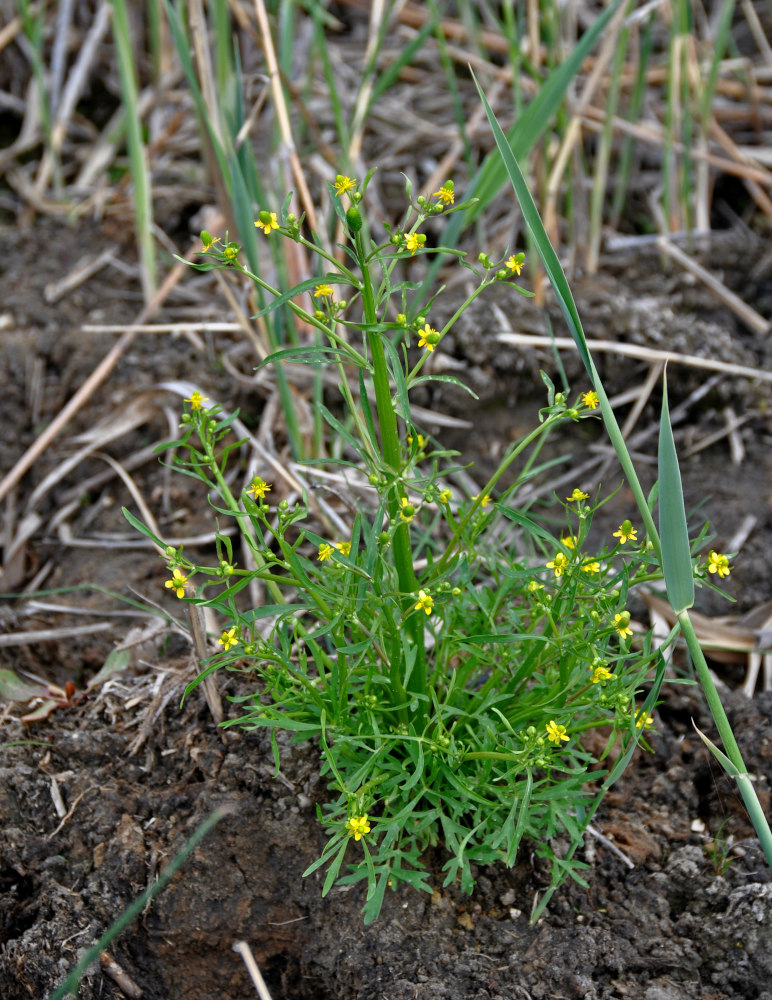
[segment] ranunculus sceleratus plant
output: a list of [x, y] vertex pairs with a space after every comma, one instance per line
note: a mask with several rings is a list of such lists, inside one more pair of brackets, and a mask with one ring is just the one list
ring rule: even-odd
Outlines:
[[[347, 537], [332, 533], [309, 510], [309, 497], [290, 505], [266, 470], [232, 490], [225, 469], [238, 446], [229, 417], [197, 391], [186, 402], [180, 439], [162, 446], [186, 450], [173, 462], [209, 489], [218, 517], [232, 516], [255, 569], [237, 563], [230, 534], [218, 534], [218, 565], [202, 566], [183, 551], [167, 547], [168, 587], [181, 599], [208, 605], [223, 618], [218, 648], [198, 680], [221, 667], [255, 676], [255, 692], [240, 698], [242, 715], [226, 725], [270, 728], [278, 766], [277, 728], [291, 732], [293, 741], [316, 740], [330, 795], [317, 812], [330, 837], [321, 856], [305, 873], [327, 868], [323, 888], [367, 880], [365, 920], [378, 916], [386, 887], [431, 888], [421, 855], [437, 843], [446, 849], [445, 880], [471, 892], [474, 864], [513, 863], [523, 839], [552, 866], [551, 891], [568, 875], [581, 882], [583, 864], [573, 855], [600, 800], [650, 726], [664, 666], [648, 635], [633, 635], [628, 607], [631, 588], [662, 579], [657, 557], [642, 530], [626, 520], [599, 548], [588, 545], [592, 518], [602, 501], [579, 487], [557, 498], [565, 528], [555, 536], [518, 505], [518, 491], [534, 471], [534, 459], [546, 434], [597, 415], [598, 395], [590, 389], [571, 400], [544, 376], [548, 399], [529, 435], [511, 445], [496, 471], [476, 496], [466, 496], [453, 479], [452, 457], [415, 424], [410, 410], [410, 390], [434, 377], [425, 364], [468, 305], [492, 283], [504, 282], [516, 290], [525, 255], [516, 252], [495, 263], [483, 252], [473, 262], [449, 249], [477, 286], [444, 324], [436, 300], [428, 308], [411, 309], [412, 284], [399, 279], [404, 258], [436, 252], [421, 229], [427, 219], [461, 209], [449, 180], [430, 198], [411, 199], [403, 225], [381, 246], [371, 242], [359, 207], [367, 184], [338, 175], [329, 196], [349, 240], [341, 262], [304, 234], [302, 218], [263, 209], [254, 223], [266, 239], [296, 241], [317, 256], [320, 274], [285, 292], [272, 287], [241, 264], [239, 244], [203, 233], [200, 267], [238, 270], [318, 333], [316, 344], [279, 350], [266, 363], [300, 359], [337, 368], [345, 416], [325, 412], [342, 466], [365, 474], [372, 499], [359, 507]], [[268, 604], [245, 607], [246, 586], [260, 579]], [[725, 558], [713, 551], [700, 573], [728, 571]], [[513, 466], [513, 484], [497, 493], [497, 483]], [[644, 702], [642, 687], [657, 676]]]

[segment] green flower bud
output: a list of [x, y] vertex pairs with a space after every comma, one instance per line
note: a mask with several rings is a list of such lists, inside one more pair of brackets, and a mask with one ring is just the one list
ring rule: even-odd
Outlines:
[[352, 233], [357, 234], [362, 228], [363, 222], [361, 214], [357, 206], [352, 204], [346, 212], [346, 221]]

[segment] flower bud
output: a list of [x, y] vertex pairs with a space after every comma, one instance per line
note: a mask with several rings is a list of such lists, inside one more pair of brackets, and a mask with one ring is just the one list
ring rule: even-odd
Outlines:
[[352, 204], [346, 212], [346, 221], [352, 233], [357, 234], [362, 228], [363, 222], [361, 214], [357, 206]]

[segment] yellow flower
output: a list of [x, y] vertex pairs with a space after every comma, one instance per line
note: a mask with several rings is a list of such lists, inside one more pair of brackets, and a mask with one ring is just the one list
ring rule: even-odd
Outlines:
[[430, 352], [434, 351], [437, 342], [439, 338], [439, 332], [431, 327], [427, 322], [422, 330], [418, 331], [419, 336], [418, 347], [425, 348]]
[[338, 174], [336, 177], [334, 185], [334, 189], [337, 195], [341, 196], [346, 192], [354, 189], [356, 185], [356, 179]]
[[561, 543], [567, 548], [571, 550], [575, 550], [577, 540], [576, 536], [567, 536], [560, 539]]
[[535, 593], [544, 588], [543, 584], [535, 580], [531, 580], [528, 584], [527, 588], [530, 593]]
[[[422, 449], [426, 445], [426, 440], [422, 434], [417, 434], [417, 441], [418, 447]], [[412, 445], [414, 440], [413, 435], [408, 435], [406, 439], [408, 444], [408, 445]]]
[[327, 284], [321, 284], [314, 287], [314, 298], [325, 297], [331, 297], [333, 294], [333, 289], [331, 285]]
[[271, 491], [272, 486], [259, 477], [255, 477], [247, 489], [248, 493], [253, 493], [256, 499], [258, 498], [262, 499], [265, 497], [266, 493]]
[[622, 638], [633, 635], [633, 630], [629, 627], [630, 617], [630, 613], [626, 611], [616, 614], [615, 613], [613, 627]]
[[201, 253], [207, 253], [216, 243], [220, 242], [220, 237], [212, 237], [212, 235], [206, 231], [202, 231], [201, 235], [202, 243], [202, 248]]
[[561, 741], [568, 741], [569, 739], [566, 729], [563, 725], [556, 724], [553, 719], [546, 726], [548, 740], [554, 744], [559, 745]]
[[445, 488], [440, 491], [439, 496], [439, 501], [443, 503], [449, 503], [451, 499], [452, 495], [450, 488]]
[[223, 646], [225, 652], [229, 651], [230, 648], [238, 644], [239, 640], [237, 633], [237, 629], [235, 626], [223, 632], [217, 643]]
[[411, 522], [416, 512], [414, 505], [409, 502], [408, 498], [402, 497], [399, 502], [400, 504], [400, 516], [402, 520], [407, 523]]
[[257, 228], [262, 229], [266, 236], [270, 235], [271, 231], [279, 229], [276, 212], [261, 211], [257, 219], [254, 224]]
[[324, 543], [319, 546], [317, 559], [322, 562], [330, 560], [333, 552], [333, 546], [327, 543]]
[[434, 600], [427, 592], [422, 589], [418, 591], [418, 600], [414, 607], [415, 610], [424, 610], [427, 616], [431, 614], [433, 606]]
[[619, 537], [621, 545], [629, 541], [637, 542], [637, 529], [633, 527], [630, 521], [626, 519], [620, 526], [618, 530], [612, 533], [613, 537]]
[[454, 204], [454, 186], [453, 181], [448, 180], [441, 186], [439, 190], [433, 193], [433, 197], [438, 197], [444, 205], [450, 204]]
[[588, 408], [593, 410], [599, 406], [599, 397], [595, 391], [588, 391], [581, 396], [582, 401]]
[[519, 276], [523, 267], [524, 259], [524, 254], [513, 255], [506, 260], [506, 265], [515, 275]]
[[194, 391], [189, 399], [185, 398], [185, 402], [190, 402], [192, 411], [202, 409], [204, 403], [209, 401], [208, 397], [203, 397], [199, 391]]
[[569, 562], [569, 560], [565, 553], [561, 552], [557, 552], [553, 560], [546, 564], [547, 568], [553, 569], [556, 578], [560, 578], [563, 574], [565, 569]]
[[487, 507], [491, 501], [491, 497], [487, 493], [482, 495], [479, 494], [472, 497], [472, 500], [477, 501], [479, 498], [479, 506], [483, 508]]
[[348, 557], [350, 554], [351, 546], [351, 542], [335, 542], [334, 547], [343, 555]]
[[346, 822], [346, 828], [349, 834], [354, 837], [355, 841], [359, 841], [361, 837], [367, 834], [371, 831], [367, 814], [360, 816], [354, 816], [349, 818]]
[[422, 234], [412, 233], [405, 236], [406, 249], [410, 251], [413, 256], [417, 250], [425, 244], [426, 240], [426, 236]]
[[577, 488], [575, 488], [570, 496], [566, 497], [566, 500], [570, 502], [575, 501], [577, 502], [589, 499], [589, 495], [582, 491]]
[[640, 729], [643, 728], [649, 729], [653, 727], [653, 718], [652, 713], [640, 711], [636, 719], [636, 728]]
[[188, 578], [184, 576], [181, 570], [178, 567], [173, 570], [172, 579], [165, 581], [165, 587], [174, 590], [178, 598], [182, 599], [185, 595], [185, 585]]
[[590, 573], [596, 573], [600, 571], [601, 566], [599, 561], [587, 561], [582, 566], [582, 571]]
[[602, 664], [594, 667], [590, 665], [590, 669], [593, 670], [592, 679], [592, 683], [595, 684], [612, 679], [613, 675], [611, 671], [608, 670], [606, 666]]
[[730, 574], [730, 570], [728, 557], [715, 551], [710, 551], [708, 559], [708, 571], [712, 574], [718, 574], [721, 579]]

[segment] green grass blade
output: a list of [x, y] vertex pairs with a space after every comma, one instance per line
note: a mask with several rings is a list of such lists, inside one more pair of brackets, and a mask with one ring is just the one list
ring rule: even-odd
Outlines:
[[[569, 86], [603, 30], [623, 0], [614, 0], [592, 27], [584, 34], [567, 59], [551, 72], [533, 99], [507, 135], [505, 141], [512, 154], [519, 159], [525, 159], [551, 123]], [[465, 213], [460, 212], [452, 216], [443, 234], [443, 243], [452, 248], [456, 245], [461, 232], [483, 212], [500, 191], [507, 179], [507, 174], [494, 150], [486, 158], [464, 194], [464, 199], [477, 198], [477, 203]], [[422, 290], [416, 306], [425, 299], [433, 286], [437, 272], [446, 259], [439, 253], [434, 259], [422, 284]]]
[[500, 153], [522, 211], [524, 220], [552, 286], [569, 329], [587, 370], [593, 387], [598, 395], [605, 426], [628, 483], [634, 494], [638, 508], [648, 536], [659, 556], [659, 536], [648, 506], [647, 500], [617, 421], [588, 349], [578, 313], [568, 282], [556, 253], [551, 244], [528, 187], [510, 146], [479, 84], [473, 75]]
[[142, 894], [132, 903], [99, 940], [83, 957], [67, 978], [51, 995], [49, 1000], [59, 1000], [68, 995], [76, 993], [81, 979], [90, 964], [98, 958], [100, 954], [142, 911], [154, 896], [162, 890], [181, 867], [196, 848], [214, 827], [229, 811], [227, 807], [220, 806], [205, 820], [199, 825], [182, 849]]
[[113, 32], [116, 48], [123, 101], [126, 112], [126, 133], [134, 195], [135, 222], [140, 260], [143, 291], [146, 302], [151, 299], [156, 289], [156, 272], [155, 249], [152, 231], [153, 219], [150, 176], [138, 108], [138, 93], [127, 8], [125, 0], [111, 0], [113, 12]]
[[[581, 38], [566, 60], [558, 65], [549, 75], [540, 88], [538, 94], [530, 103], [506, 136], [507, 143], [516, 159], [525, 159], [550, 124], [569, 86], [579, 72], [583, 63], [623, 0], [614, 0], [586, 33]], [[464, 197], [473, 195], [479, 199], [476, 205], [470, 208], [464, 221], [466, 226], [481, 213], [499, 192], [506, 182], [507, 173], [495, 151], [491, 151], [480, 168], [471, 189]]]
[[694, 602], [694, 581], [681, 478], [669, 414], [666, 373], [663, 379], [663, 393], [658, 452], [659, 472], [659, 525], [662, 550], [662, 567], [669, 600], [676, 614], [692, 606]]

